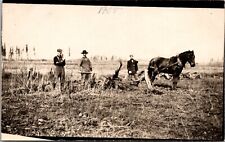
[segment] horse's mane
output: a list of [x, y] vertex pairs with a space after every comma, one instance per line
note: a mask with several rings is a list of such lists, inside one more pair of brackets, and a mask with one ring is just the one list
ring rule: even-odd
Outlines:
[[194, 52], [189, 50], [187, 51], [185, 51], [179, 54], [178, 56], [181, 56]]

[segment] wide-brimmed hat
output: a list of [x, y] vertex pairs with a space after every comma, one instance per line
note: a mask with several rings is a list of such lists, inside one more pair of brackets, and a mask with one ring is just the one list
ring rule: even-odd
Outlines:
[[62, 52], [62, 49], [57, 49], [57, 52]]
[[85, 50], [84, 50], [80, 53], [83, 54], [87, 54], [89, 53]]

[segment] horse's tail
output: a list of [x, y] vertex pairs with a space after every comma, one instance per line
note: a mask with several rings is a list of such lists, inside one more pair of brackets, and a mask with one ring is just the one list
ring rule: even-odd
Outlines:
[[148, 67], [148, 74], [150, 78], [154, 69], [155, 63], [155, 58], [154, 58], [150, 60]]
[[147, 70], [149, 78], [151, 79], [152, 75], [152, 70], [153, 72], [152, 66], [153, 60], [152, 58], [149, 62]]
[[151, 59], [149, 62], [148, 69], [153, 68], [155, 63], [154, 62], [155, 58]]

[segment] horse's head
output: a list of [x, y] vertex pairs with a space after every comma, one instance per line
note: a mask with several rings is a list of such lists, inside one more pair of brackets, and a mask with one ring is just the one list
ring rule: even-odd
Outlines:
[[190, 51], [186, 51], [180, 54], [179, 53], [179, 57], [181, 60], [183, 65], [184, 65], [188, 62], [192, 68], [193, 67], [195, 66], [195, 57], [193, 49], [192, 51], [188, 50]]
[[192, 51], [188, 51], [186, 52], [187, 62], [192, 66], [190, 67], [195, 67], [195, 57], [193, 49]]

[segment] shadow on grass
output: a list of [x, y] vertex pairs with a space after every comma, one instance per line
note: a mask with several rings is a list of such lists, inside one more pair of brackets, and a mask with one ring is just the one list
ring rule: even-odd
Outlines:
[[146, 89], [144, 90], [144, 94], [150, 94], [148, 93], [155, 95], [162, 95], [163, 93], [163, 92], [158, 90], [154, 88], [155, 89], [151, 90]]
[[154, 89], [150, 92], [154, 93], [154, 95], [162, 95], [163, 93], [163, 92], [156, 89]]
[[167, 88], [172, 89], [172, 86], [164, 83], [159, 83], [161, 84], [154, 84], [154, 86], [159, 87]]

